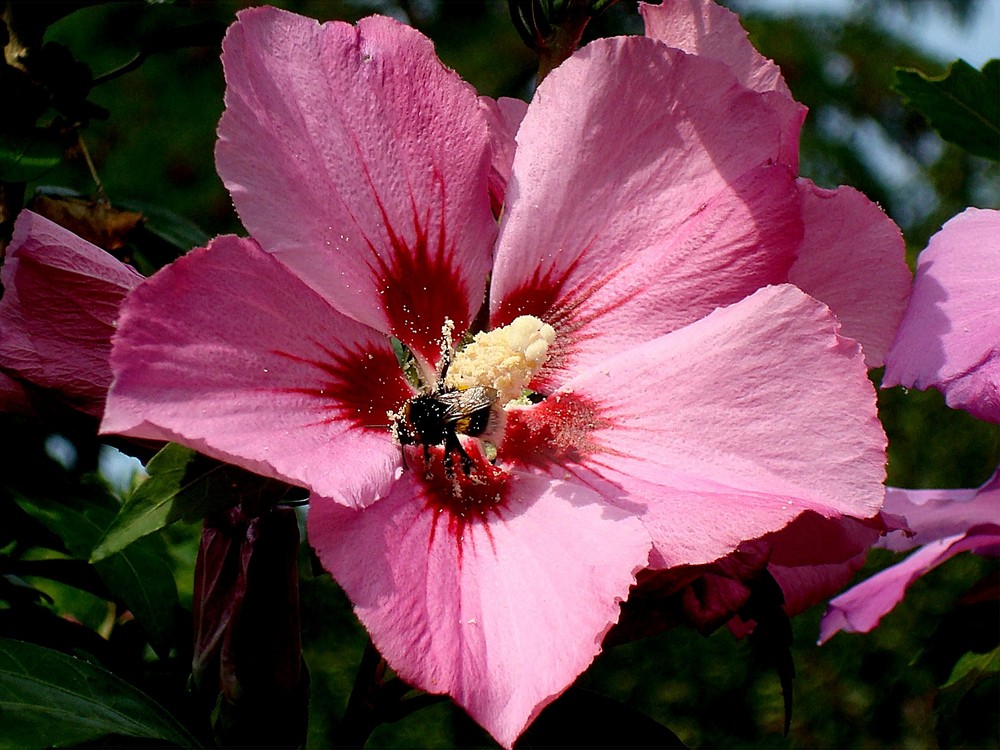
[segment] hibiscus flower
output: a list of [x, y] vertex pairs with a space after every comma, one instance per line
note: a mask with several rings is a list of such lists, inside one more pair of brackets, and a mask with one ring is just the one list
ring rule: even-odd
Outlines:
[[824, 643], [838, 632], [869, 632], [903, 599], [908, 588], [922, 576], [958, 554], [966, 551], [996, 557], [1000, 554], [1000, 471], [979, 488], [955, 490], [909, 490], [891, 487], [887, 489], [884, 511], [905, 517], [908, 528], [906, 532], [893, 533], [877, 545], [897, 552], [917, 550], [904, 560], [883, 570], [832, 599], [821, 621], [819, 642]]
[[0, 367], [19, 379], [50, 390], [74, 408], [96, 417], [101, 415], [111, 376], [109, 361], [112, 335], [121, 302], [142, 280], [141, 275], [103, 250], [62, 227], [31, 211], [22, 211], [15, 223], [14, 232], [2, 270], [3, 297], [0, 301]]
[[[919, 257], [912, 296], [887, 358], [883, 386], [902, 385], [908, 387], [939, 389], [950, 407], [963, 409], [981, 419], [1000, 424], [1000, 258], [1000, 211], [970, 208], [946, 223]], [[907, 588], [925, 573], [965, 550], [998, 557], [1000, 550], [1000, 468], [981, 488], [924, 491], [888, 487], [884, 511], [906, 518], [907, 531], [892, 534], [877, 545], [896, 551], [918, 550], [899, 563], [884, 570], [831, 600], [821, 625], [821, 643], [840, 631], [868, 632], [904, 598]]]
[[264, 7], [241, 13], [225, 40], [226, 110], [219, 128], [218, 169], [252, 238], [221, 237], [168, 266], [133, 292], [124, 304], [111, 358], [114, 380], [101, 430], [182, 443], [210, 455], [310, 489], [309, 537], [322, 562], [345, 590], [377, 647], [403, 680], [426, 691], [449, 694], [505, 747], [592, 662], [640, 570], [710, 563], [802, 516], [870, 518], [881, 506], [885, 443], [860, 347], [842, 335], [830, 309], [785, 281], [821, 227], [803, 228], [812, 194], [837, 205], [837, 225], [850, 208], [797, 181], [791, 163], [801, 109], [788, 95], [749, 89], [726, 63], [645, 38], [599, 39], [547, 76], [529, 107], [484, 101], [436, 58], [429, 39], [387, 18], [325, 24]]
[[933, 387], [941, 391], [950, 407], [964, 410], [982, 420], [1000, 424], [1000, 294], [1000, 211], [969, 208], [945, 224], [920, 255], [911, 298], [887, 359], [883, 387], [898, 385], [923, 389]]

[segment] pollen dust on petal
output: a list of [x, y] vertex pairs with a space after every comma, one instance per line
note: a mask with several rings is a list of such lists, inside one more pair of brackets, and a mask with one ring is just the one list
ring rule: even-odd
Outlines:
[[594, 440], [593, 432], [610, 427], [610, 422], [590, 400], [571, 392], [558, 392], [539, 403], [525, 408], [510, 408], [507, 413], [507, 422], [501, 452], [505, 463], [547, 469], [557, 466], [567, 467], [584, 464], [592, 455], [606, 451]]

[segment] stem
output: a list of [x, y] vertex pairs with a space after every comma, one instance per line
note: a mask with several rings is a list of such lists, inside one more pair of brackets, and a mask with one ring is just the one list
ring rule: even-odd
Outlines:
[[93, 161], [84, 141], [82, 134], [77, 130], [78, 144], [92, 178], [96, 186], [97, 198], [97, 203], [107, 206], [109, 203], [103, 184], [98, 175]]
[[556, 26], [553, 35], [538, 49], [539, 59], [539, 69], [536, 81], [536, 88], [549, 73], [570, 56], [578, 47], [586, 26], [592, 16], [590, 9], [585, 3], [575, 2], [571, 0], [567, 6], [565, 18]]
[[340, 741], [337, 746], [345, 748], [362, 748], [374, 729], [380, 723], [378, 707], [379, 694], [386, 668], [386, 663], [369, 638], [366, 644], [342, 723]]
[[397, 721], [425, 707], [446, 699], [444, 695], [420, 693], [406, 697], [410, 693], [414, 692], [413, 688], [397, 677], [386, 680], [387, 664], [369, 639], [365, 647], [340, 730], [340, 740], [336, 747], [343, 748], [362, 748], [378, 725]]

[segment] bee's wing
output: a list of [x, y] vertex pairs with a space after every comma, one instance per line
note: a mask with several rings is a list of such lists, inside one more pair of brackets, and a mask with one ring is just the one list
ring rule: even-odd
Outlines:
[[443, 416], [444, 421], [450, 423], [456, 422], [469, 416], [480, 410], [491, 407], [498, 397], [497, 391], [493, 388], [482, 386], [475, 386], [465, 389], [444, 392], [438, 395], [438, 401], [446, 406]]

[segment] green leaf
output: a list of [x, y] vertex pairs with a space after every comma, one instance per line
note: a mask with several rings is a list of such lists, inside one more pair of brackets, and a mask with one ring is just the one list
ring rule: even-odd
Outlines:
[[264, 478], [200, 455], [178, 444], [167, 444], [147, 465], [148, 478], [136, 488], [91, 554], [91, 560], [98, 561], [125, 548], [136, 540], [177, 521], [196, 522], [211, 513], [238, 503], [273, 502], [287, 491], [289, 485], [273, 480]]
[[109, 593], [106, 585], [97, 573], [93, 566], [81, 560], [55, 558], [51, 559], [10, 559], [4, 561], [5, 576], [13, 575], [19, 579], [24, 577], [43, 578], [58, 582], [105, 599], [108, 598]]
[[194, 223], [165, 207], [141, 201], [124, 200], [117, 203], [120, 208], [141, 213], [144, 219], [143, 228], [172, 247], [184, 253], [196, 247], [205, 247], [211, 238], [207, 233]]
[[1000, 60], [995, 59], [987, 62], [980, 72], [962, 60], [953, 61], [944, 77], [932, 78], [914, 69], [897, 69], [894, 89], [903, 95], [908, 105], [920, 112], [943, 138], [960, 146], [975, 155], [1000, 161]]
[[0, 639], [0, 746], [32, 748], [65, 747], [96, 740], [111, 734], [140, 738], [165, 740], [181, 747], [199, 747], [197, 740], [159, 704], [115, 675], [85, 661], [39, 646], [8, 639]]
[[948, 679], [941, 689], [951, 688], [964, 681], [975, 681], [990, 675], [1000, 673], [1000, 647], [984, 654], [969, 652], [963, 655], [955, 665]]
[[61, 144], [48, 131], [36, 130], [29, 135], [0, 133], [0, 182], [28, 182], [39, 178], [62, 161], [63, 151]]
[[187, 495], [191, 481], [189, 474], [197, 456], [196, 452], [181, 445], [170, 442], [149, 461], [146, 469], [149, 477], [134, 490], [91, 553], [91, 561], [98, 562], [124, 549], [137, 540], [183, 518], [196, 521], [205, 513], [198, 513], [197, 500]]
[[117, 510], [118, 503], [99, 487], [92, 484], [81, 487], [71, 495], [61, 496], [57, 499], [50, 496], [29, 496], [14, 492], [15, 499], [21, 508], [61, 539], [70, 555], [78, 559], [85, 559]]
[[98, 572], [136, 618], [159, 653], [165, 654], [174, 640], [177, 609], [180, 605], [173, 569], [162, 540], [156, 537], [149, 538], [94, 565]]
[[[151, 536], [140, 543], [96, 563], [95, 568], [109, 590], [121, 599], [142, 626], [153, 644], [161, 652], [170, 647], [179, 599], [168, 554], [162, 539]], [[21, 507], [59, 537], [74, 558], [86, 560], [115, 517], [119, 506], [113, 498], [100, 488], [88, 487], [87, 492], [57, 499], [14, 495]]]
[[628, 747], [686, 748], [683, 742], [669, 729], [648, 716], [622, 702], [573, 685], [554, 702], [545, 708], [524, 734], [522, 742], [525, 747]]
[[[940, 738], [942, 747], [975, 746], [991, 744], [988, 740], [977, 732], [977, 717], [983, 716], [983, 709], [989, 711], [995, 704], [997, 677], [1000, 672], [1000, 647], [986, 653], [968, 652], [962, 655], [954, 666], [947, 681], [941, 688], [934, 701], [934, 708], [937, 715], [937, 732]], [[987, 738], [995, 735], [987, 722]]]

